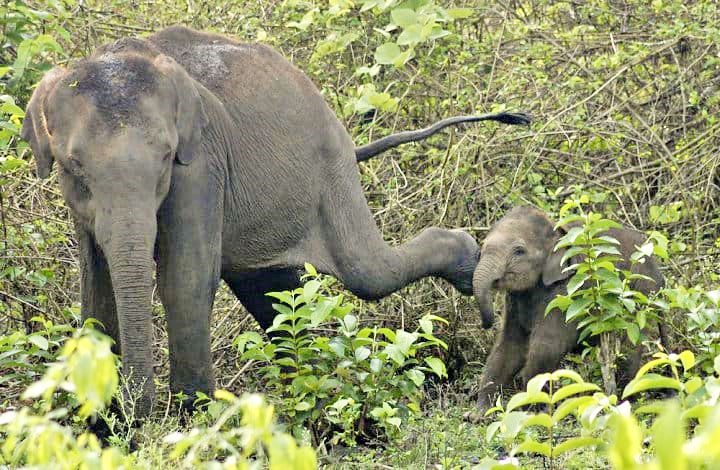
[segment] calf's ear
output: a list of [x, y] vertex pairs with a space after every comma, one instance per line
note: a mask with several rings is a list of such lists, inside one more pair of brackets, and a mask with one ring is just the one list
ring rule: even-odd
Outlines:
[[51, 149], [51, 141], [52, 137], [48, 129], [45, 104], [49, 95], [54, 89], [57, 83], [65, 74], [66, 70], [60, 67], [56, 67], [47, 73], [35, 89], [27, 106], [20, 136], [30, 144], [36, 163], [37, 174], [39, 178], [47, 178], [52, 170], [53, 160]]
[[573, 270], [564, 270], [569, 265], [567, 261], [563, 264], [561, 264], [562, 259], [566, 251], [565, 249], [560, 249], [551, 253], [546, 259], [543, 269], [542, 276], [543, 285], [549, 286], [555, 283], [568, 278], [573, 274]]

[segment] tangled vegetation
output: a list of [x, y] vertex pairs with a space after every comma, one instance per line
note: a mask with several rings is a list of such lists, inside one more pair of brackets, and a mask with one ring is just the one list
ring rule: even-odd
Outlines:
[[[583, 2], [544, 0], [355, 0], [187, 1], [72, 0], [10, 1], [0, 4], [0, 413], [0, 465], [116, 468], [290, 466], [338, 468], [385, 466], [400, 468], [712, 468], [718, 461], [718, 398], [720, 222], [720, 8], [714, 0], [594, 0]], [[387, 240], [401, 242], [430, 225], [465, 229], [481, 240], [494, 221], [517, 203], [533, 203], [559, 220], [564, 201], [582, 201], [585, 229], [606, 218], [654, 234], [639, 252], [667, 255], [662, 264], [667, 286], [656, 299], [642, 299], [625, 289], [620, 273], [592, 268], [592, 261], [612, 261], [612, 249], [567, 239], [587, 253], [596, 291], [579, 289], [560, 302], [577, 319], [588, 321], [588, 334], [620, 329], [653, 358], [618, 396], [600, 392], [601, 371], [596, 348], [568, 358], [567, 369], [536, 377], [521, 393], [504, 399], [480, 425], [463, 421], [462, 414], [473, 409], [473, 392], [494, 333], [483, 331], [475, 304], [438, 280], [421, 281], [376, 304], [340, 297], [341, 286], [313, 277], [298, 292], [278, 293], [281, 316], [273, 328], [291, 335], [266, 338], [231, 294], [222, 290], [214, 307], [212, 346], [219, 396], [198, 398], [199, 413], [182, 421], [175, 412], [179, 398], [169, 394], [167, 340], [161, 306], [156, 302], [155, 356], [159, 394], [155, 414], [140, 430], [128, 425], [128, 418], [104, 408], [119, 385], [107, 342], [88, 326], [79, 330], [79, 279], [71, 221], [54, 178], [36, 179], [30, 149], [18, 136], [31, 88], [49, 68], [89, 54], [100, 44], [122, 37], [147, 34], [176, 23], [272, 45], [310, 76], [359, 145], [398, 130], [421, 127], [446, 116], [505, 110], [530, 112], [533, 127], [469, 126], [397, 149], [358, 168], [374, 217]], [[670, 333], [669, 351], [658, 351], [657, 342], [638, 333], [660, 311]], [[83, 422], [96, 415], [110, 423], [104, 448]], [[599, 292], [620, 299], [615, 309], [588, 301]], [[264, 392], [273, 405], [256, 395], [235, 398], [245, 391]]]

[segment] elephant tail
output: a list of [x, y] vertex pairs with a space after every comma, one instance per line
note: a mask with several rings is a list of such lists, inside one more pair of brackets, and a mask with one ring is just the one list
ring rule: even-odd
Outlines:
[[503, 112], [499, 113], [487, 114], [475, 116], [456, 116], [442, 120], [428, 127], [419, 130], [399, 132], [362, 146], [354, 148], [357, 162], [366, 161], [374, 156], [405, 143], [418, 141], [428, 138], [446, 127], [463, 123], [485, 121], [490, 120], [512, 125], [529, 125], [531, 121], [530, 116], [524, 113], [514, 113]]

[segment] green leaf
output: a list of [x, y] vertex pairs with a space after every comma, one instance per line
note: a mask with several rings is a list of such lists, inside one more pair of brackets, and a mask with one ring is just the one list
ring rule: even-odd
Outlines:
[[565, 453], [579, 448], [594, 447], [601, 446], [604, 442], [600, 439], [589, 436], [579, 437], [568, 439], [554, 447], [552, 454], [554, 458]]
[[321, 285], [319, 281], [315, 280], [310, 280], [304, 284], [303, 289], [303, 298], [306, 303], [310, 303], [314, 300]]
[[548, 429], [552, 427], [553, 423], [551, 418], [548, 414], [544, 413], [532, 415], [524, 422], [524, 427], [535, 426], [540, 426], [544, 427]]
[[542, 390], [549, 380], [551, 380], [552, 376], [549, 372], [537, 375], [528, 381], [526, 388], [527, 392], [531, 395], [534, 395], [542, 391]]
[[433, 330], [433, 322], [428, 319], [424, 317], [423, 318], [419, 320], [419, 323], [420, 327], [424, 333], [428, 334], [432, 334]]
[[551, 374], [553, 380], [558, 380], [561, 378], [569, 379], [577, 383], [583, 383], [584, 381], [582, 377], [576, 372], [572, 370], [568, 369], [558, 369]]
[[665, 410], [655, 421], [651, 429], [651, 434], [653, 438], [654, 449], [661, 468], [666, 469], [684, 469], [688, 468], [685, 454], [683, 448], [686, 434], [684, 421], [681, 418], [681, 413], [678, 404], [673, 402], [669, 402]]
[[421, 26], [417, 24], [409, 25], [398, 37], [397, 42], [398, 45], [413, 45], [421, 42], [425, 39], [423, 36], [423, 31]]
[[594, 384], [590, 383], [573, 383], [565, 386], [561, 388], [554, 393], [551, 398], [551, 403], [555, 404], [573, 395], [586, 392], [595, 391], [600, 391], [600, 387]]
[[636, 374], [635, 379], [642, 377], [644, 375], [650, 370], [660, 365], [664, 365], [669, 364], [669, 360], [665, 357], [660, 358], [649, 361], [642, 366]]
[[391, 11], [391, 17], [394, 24], [400, 27], [405, 28], [412, 25], [416, 25], [418, 23], [418, 19], [417, 14], [414, 10], [406, 8], [396, 8]]
[[612, 468], [621, 469], [633, 469], [638, 468], [638, 462], [640, 462], [643, 455], [642, 446], [643, 434], [635, 418], [630, 414], [625, 414], [617, 413], [610, 418], [610, 425], [613, 432], [612, 440], [606, 452]]
[[305, 401], [302, 401], [295, 405], [294, 409], [298, 411], [305, 411], [312, 408], [314, 406], [310, 403]]
[[359, 362], [363, 361], [369, 357], [371, 353], [370, 349], [369, 349], [365, 347], [360, 347], [354, 350], [355, 361]]
[[547, 393], [543, 392], [534, 392], [530, 393], [526, 392], [521, 392], [514, 395], [509, 401], [506, 408], [506, 411], [509, 412], [519, 407], [524, 406], [529, 404], [546, 403], [550, 403], [550, 398]]
[[705, 292], [706, 296], [712, 301], [715, 306], [720, 306], [720, 289], [716, 290], [714, 290]]
[[308, 274], [312, 276], [317, 276], [318, 273], [317, 272], [315, 267], [311, 264], [306, 262], [305, 264], [304, 262], [304, 268], [307, 273]]
[[572, 302], [572, 298], [568, 296], [559, 295], [552, 300], [547, 306], [544, 314], [547, 316], [552, 310], [556, 308], [564, 312]]
[[628, 338], [633, 345], [637, 344], [640, 337], [640, 330], [638, 325], [633, 323], [626, 323], [626, 331]]
[[682, 415], [682, 419], [685, 423], [690, 420], [695, 419], [701, 422], [707, 418], [710, 413], [714, 410], [714, 407], [709, 405], [706, 403], [701, 403], [683, 411]]
[[351, 332], [356, 330], [358, 325], [358, 321], [357, 317], [351, 314], [348, 314], [343, 318], [343, 322], [344, 326], [347, 331]]
[[633, 412], [637, 417], [643, 414], [654, 414], [656, 415], [661, 413], [665, 408], [665, 403], [656, 401], [642, 406], [637, 407]]
[[27, 337], [27, 340], [39, 348], [46, 351], [48, 349], [49, 345], [47, 338], [43, 336], [36, 334], [34, 334]]
[[401, 418], [397, 417], [391, 417], [384, 420], [388, 423], [391, 424], [397, 428], [400, 429], [400, 427], [402, 423]]
[[504, 438], [510, 438], [514, 439], [522, 429], [526, 420], [531, 416], [527, 412], [521, 411], [514, 411], [512, 412], [507, 412], [504, 416], [502, 422], [502, 434]]
[[410, 369], [405, 372], [405, 374], [417, 387], [421, 387], [425, 380], [425, 376], [421, 370], [415, 369]]
[[442, 378], [447, 377], [446, 367], [442, 360], [436, 357], [426, 357], [424, 360], [430, 368], [438, 377]]
[[624, 389], [622, 397], [624, 399], [632, 395], [648, 390], [667, 389], [681, 390], [681, 385], [676, 379], [655, 374], [647, 374], [639, 378], [632, 380]]
[[378, 47], [376, 51], [374, 56], [375, 60], [378, 64], [386, 65], [393, 64], [395, 60], [399, 58], [402, 52], [399, 46], [395, 43], [389, 42], [391, 43], [386, 43]]
[[567, 416], [572, 413], [581, 408], [583, 408], [596, 401], [593, 396], [580, 396], [562, 402], [557, 408], [553, 414], [552, 418], [554, 423], [558, 423]]
[[403, 330], [396, 330], [394, 343], [405, 356], [408, 356], [412, 345], [417, 339], [417, 334], [407, 332]]
[[294, 306], [294, 299], [291, 293], [287, 291], [280, 292], [269, 292], [264, 295], [274, 298], [290, 306]]
[[568, 295], [571, 295], [579, 289], [590, 277], [590, 275], [586, 273], [577, 273], [568, 281], [567, 290]]
[[518, 446], [513, 449], [512, 454], [513, 456], [519, 453], [523, 453], [530, 454], [528, 453], [538, 454], [542, 455], [546, 457], [551, 457], [551, 449], [550, 444], [546, 443], [541, 443], [536, 441], [532, 439], [527, 439], [522, 443]]
[[486, 432], [486, 441], [489, 442], [493, 439], [502, 425], [503, 424], [501, 421], [497, 421], [488, 425]]
[[689, 350], [685, 350], [678, 355], [681, 362], [682, 362], [684, 370], [687, 371], [692, 368], [695, 364], [695, 357], [692, 351]]
[[578, 316], [583, 315], [588, 313], [587, 308], [594, 301], [590, 298], [582, 297], [574, 299], [568, 308], [567, 307], [565, 318], [566, 322], [570, 322], [576, 319]]
[[411, 59], [415, 56], [414, 49], [410, 48], [396, 57], [396, 58], [393, 62], [393, 66], [400, 68]]

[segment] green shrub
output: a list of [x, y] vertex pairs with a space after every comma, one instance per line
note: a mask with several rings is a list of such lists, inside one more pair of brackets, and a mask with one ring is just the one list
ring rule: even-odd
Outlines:
[[379, 327], [361, 327], [358, 317], [352, 314], [353, 306], [343, 302], [343, 295], [329, 296], [325, 292], [332, 279], [318, 274], [312, 266], [306, 265], [307, 272], [305, 285], [292, 291], [276, 292], [267, 294], [280, 302], [273, 305], [278, 313], [270, 329], [271, 341], [265, 342], [256, 332], [247, 332], [236, 338], [235, 343], [246, 360], [258, 360], [264, 363], [261, 369], [284, 415], [288, 417], [294, 432], [299, 435], [307, 428], [316, 444], [333, 433], [332, 442], [354, 443], [358, 437], [366, 438], [379, 434], [391, 436], [401, 429], [402, 422], [418, 412], [427, 373], [445, 378], [446, 372], [443, 362], [435, 357], [418, 358], [418, 353], [423, 349], [446, 348], [445, 343], [433, 336], [434, 321], [446, 322], [439, 317], [428, 315], [421, 319], [417, 330], [410, 332]]
[[649, 318], [658, 319], [658, 309], [663, 306], [644, 294], [629, 287], [632, 281], [643, 279], [653, 281], [649, 277], [632, 272], [632, 267], [653, 255], [667, 259], [667, 238], [656, 233], [631, 256], [628, 269], [618, 269], [617, 264], [621, 259], [618, 240], [606, 233], [609, 229], [623, 227], [619, 224], [591, 211], [586, 212], [582, 206], [590, 201], [586, 195], [578, 199], [567, 200], [560, 211], [561, 219], [556, 226], [573, 226], [557, 242], [556, 249], [567, 248], [561, 263], [574, 259], [579, 260], [567, 268], [576, 271], [567, 284], [567, 295], [559, 295], [549, 303], [546, 309], [546, 315], [556, 308], [565, 313], [565, 319], [576, 323], [580, 333], [579, 342], [596, 335], [601, 339], [597, 355], [601, 365], [605, 390], [609, 394], [616, 393], [615, 373], [616, 363], [620, 355], [620, 338], [623, 331], [633, 345], [637, 345]]
[[[500, 418], [487, 428], [486, 435], [488, 442], [500, 437], [509, 448], [511, 457], [521, 454], [541, 455], [547, 459], [550, 468], [559, 468], [557, 458], [566, 452], [585, 447], [594, 447], [608, 459], [613, 469], [619, 470], [684, 469], [716, 468], [720, 463], [720, 449], [716, 444], [720, 434], [720, 355], [715, 360], [715, 374], [703, 378], [690, 372], [696, 364], [694, 355], [689, 350], [678, 354], [657, 353], [654, 359], [645, 364], [623, 391], [623, 399], [634, 396], [634, 404], [628, 401], [617, 403], [617, 397], [599, 392], [597, 386], [586, 382], [575, 372], [563, 370], [537, 376], [528, 382], [527, 390], [511, 397], [504, 408], [501, 403], [487, 413], [498, 413]], [[519, 468], [518, 459], [512, 459], [503, 463], [487, 458], [478, 468], [486, 469]], [[654, 394], [672, 389], [677, 395], [661, 402], [653, 398]], [[547, 411], [518, 410], [525, 405], [546, 405]], [[659, 374], [663, 369], [670, 370], [670, 376]]]
[[[112, 340], [86, 325], [65, 342], [56, 362], [49, 364], [42, 379], [29, 386], [23, 395], [24, 399], [41, 399], [32, 406], [0, 414], [0, 465], [68, 469], [107, 469], [149, 467], [148, 463], [141, 461], [118, 446], [103, 446], [95, 435], [87, 431], [76, 433], [72, 427], [61, 422], [76, 421], [84, 428], [84, 419], [103, 410], [113, 397], [118, 398], [119, 377], [117, 369], [117, 358], [110, 350]], [[216, 396], [224, 405], [223, 412], [209, 428], [193, 428], [189, 433], [175, 432], [166, 436], [165, 442], [168, 446], [165, 466], [171, 466], [178, 461], [187, 468], [210, 468], [239, 469], [258, 468], [267, 460], [270, 469], [279, 470], [287, 468], [312, 469], [317, 466], [314, 451], [306, 446], [298, 446], [294, 439], [277, 428], [274, 421], [273, 407], [258, 395], [248, 395], [238, 398], [226, 391], [217, 391]], [[64, 408], [54, 406], [59, 397], [70, 396], [62, 400], [72, 405]]]

